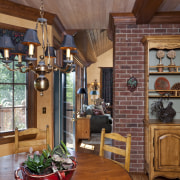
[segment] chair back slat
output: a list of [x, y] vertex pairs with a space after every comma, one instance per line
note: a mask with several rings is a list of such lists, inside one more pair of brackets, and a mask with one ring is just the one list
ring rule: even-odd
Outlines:
[[[125, 157], [125, 163], [123, 164], [114, 160], [112, 160], [118, 164], [122, 165], [122, 167], [123, 167], [129, 172], [130, 163], [130, 159], [131, 143], [131, 135], [129, 134], [128, 133], [127, 137], [124, 137], [117, 133], [105, 133], [105, 129], [103, 127], [101, 134], [100, 152], [99, 154], [100, 156], [104, 156], [104, 151], [108, 151], [122, 156]], [[127, 148], [123, 149], [109, 145], [106, 145], [105, 142], [105, 138], [113, 139], [114, 140], [125, 143], [126, 147]]]
[[126, 155], [126, 151], [122, 149], [108, 145], [104, 145], [103, 149], [106, 151], [107, 151], [117, 154], [124, 156]]
[[[41, 150], [46, 149], [48, 144], [50, 143], [49, 136], [49, 127], [48, 124], [45, 130], [43, 130], [36, 128], [30, 128], [25, 130], [19, 131], [18, 130], [16, 127], [15, 132], [15, 153], [24, 152], [28, 152], [30, 147], [32, 147], [34, 151], [35, 150]], [[29, 140], [29, 138], [25, 140], [21, 140], [24, 136], [31, 137]], [[32, 136], [33, 134], [33, 140], [32, 138], [31, 134]], [[35, 138], [34, 136], [35, 134]]]
[[106, 133], [104, 137], [107, 138], [119, 141], [124, 142], [128, 141], [126, 140], [128, 139], [124, 137], [119, 134], [115, 133], [107, 133], [107, 135]]

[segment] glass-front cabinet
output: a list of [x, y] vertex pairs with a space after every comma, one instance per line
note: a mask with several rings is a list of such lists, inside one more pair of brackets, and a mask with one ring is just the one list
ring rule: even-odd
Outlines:
[[146, 171], [149, 175], [149, 179], [152, 180], [156, 177], [163, 176], [169, 178], [180, 178], [180, 35], [163, 35], [161, 36], [146, 36], [142, 39], [145, 49], [145, 118], [144, 122], [145, 126], [145, 167]]

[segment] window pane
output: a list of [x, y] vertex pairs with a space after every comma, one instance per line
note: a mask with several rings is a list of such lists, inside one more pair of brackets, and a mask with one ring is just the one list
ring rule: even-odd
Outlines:
[[0, 132], [12, 131], [13, 129], [13, 109], [11, 108], [3, 107], [1, 104], [0, 106]]
[[26, 129], [27, 128], [26, 123], [26, 108], [24, 107], [20, 108], [16, 108], [14, 109], [15, 113], [14, 111], [15, 124], [15, 128], [18, 127], [18, 129]]
[[[2, 65], [5, 63], [0, 62], [0, 83], [12, 83], [13, 78], [12, 80], [12, 78], [13, 72], [8, 70], [7, 68]], [[11, 69], [13, 64], [13, 63], [10, 63], [9, 65]]]
[[[17, 83], [26, 83], [26, 73], [20, 73], [19, 71], [15, 71], [17, 72], [14, 72], [14, 82]], [[17, 62], [15, 62], [15, 68], [18, 68], [16, 66]], [[25, 63], [21, 63], [24, 64], [25, 66]]]
[[3, 107], [12, 107], [13, 105], [13, 98], [12, 100], [13, 94], [13, 87], [12, 85], [0, 84], [0, 105]]
[[26, 106], [26, 85], [15, 85], [14, 88], [14, 105], [15, 107], [19, 107]]

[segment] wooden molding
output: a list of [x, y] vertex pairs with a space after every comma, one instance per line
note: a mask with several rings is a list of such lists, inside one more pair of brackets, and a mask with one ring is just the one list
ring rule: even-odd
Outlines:
[[[40, 14], [39, 9], [37, 9], [30, 7], [26, 6], [16, 3], [6, 0], [0, 0], [0, 11], [1, 13], [17, 17], [34, 21], [36, 21], [39, 16], [40, 18]], [[54, 21], [55, 14], [50, 13], [46, 12], [44, 12], [44, 18], [45, 18], [48, 20], [48, 24], [52, 25], [53, 23], [53, 19]]]
[[108, 38], [113, 41], [114, 27], [114, 26], [122, 24], [136, 24], [136, 19], [134, 15], [135, 14], [129, 13], [110, 13], [109, 22], [108, 34]]
[[[39, 9], [37, 9], [30, 7], [26, 6], [16, 3], [6, 0], [0, 0], [0, 13], [6, 14], [9, 15], [16, 17], [33, 21], [37, 21], [37, 20], [40, 16], [40, 14]], [[49, 25], [53, 25], [57, 31], [57, 32], [61, 32], [64, 33], [65, 31], [65, 29], [63, 25], [57, 16], [57, 15], [48, 12], [44, 12], [44, 18], [46, 18]], [[0, 23], [0, 27], [2, 27], [6, 29], [14, 30], [15, 29], [19, 31], [26, 31], [25, 28], [12, 26], [10, 25]]]
[[136, 0], [133, 10], [134, 11], [132, 11], [136, 18], [137, 24], [148, 24], [153, 17], [156, 12], [160, 6], [162, 4], [163, 0]]
[[152, 24], [180, 24], [180, 12], [159, 12], [155, 14], [150, 22]]

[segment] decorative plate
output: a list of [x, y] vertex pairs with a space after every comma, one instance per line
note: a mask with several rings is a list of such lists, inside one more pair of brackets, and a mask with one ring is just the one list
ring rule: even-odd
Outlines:
[[137, 79], [133, 76], [132, 76], [128, 79], [127, 84], [128, 90], [132, 92], [136, 90], [138, 83]]
[[[170, 88], [173, 90], [180, 90], [180, 83], [178, 83], [180, 82], [176, 83]], [[177, 96], [180, 96], [180, 91], [178, 91], [177, 94]], [[172, 91], [172, 95], [175, 95], [175, 93], [176, 92]]]
[[[164, 77], [160, 77], [156, 79], [155, 84], [155, 90], [170, 90], [170, 84], [168, 80]], [[159, 91], [157, 92], [160, 94], [164, 94], [167, 92]]]

